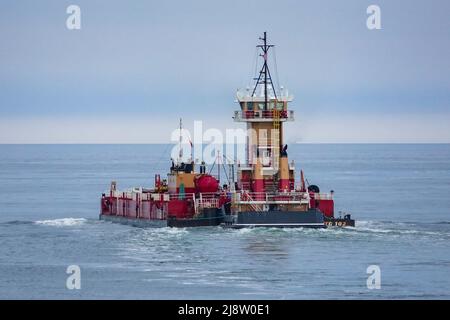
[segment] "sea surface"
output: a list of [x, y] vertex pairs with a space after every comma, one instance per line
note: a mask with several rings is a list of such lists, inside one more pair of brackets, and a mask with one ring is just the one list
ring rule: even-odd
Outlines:
[[[350, 212], [357, 221], [355, 228], [317, 230], [301, 229], [260, 229], [226, 230], [219, 227], [184, 229], [159, 228], [145, 229], [98, 221], [100, 194], [108, 189], [111, 180], [117, 180], [119, 189], [137, 186], [152, 186], [154, 173], [166, 173], [170, 165], [170, 147], [165, 145], [0, 145], [0, 299], [291, 299], [450, 299], [450, 144], [301, 144], [289, 146], [289, 155], [304, 171], [309, 182], [320, 186], [323, 191], [335, 190], [336, 211]], [[79, 265], [81, 272], [81, 288], [70, 290], [66, 287], [68, 265]], [[372, 265], [380, 266], [380, 289], [369, 289], [367, 285], [367, 268]]]

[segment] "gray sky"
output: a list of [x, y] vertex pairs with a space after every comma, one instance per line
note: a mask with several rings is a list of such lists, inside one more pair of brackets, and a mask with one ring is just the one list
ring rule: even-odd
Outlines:
[[[29, 1], [3, 0], [0, 5], [0, 143], [138, 143], [169, 142], [171, 131], [177, 127], [180, 116], [188, 129], [194, 120], [204, 120], [204, 127], [237, 127], [230, 117], [238, 106], [234, 101], [236, 89], [250, 84], [258, 36], [265, 30], [276, 47], [279, 80], [295, 97], [292, 107], [298, 120], [287, 125], [289, 142], [450, 142], [450, 34], [450, 1], [366, 1], [362, 0], [336, 1], [135, 1], [55, 0]], [[66, 25], [66, 9], [72, 3], [81, 7], [81, 30], [67, 30]], [[366, 26], [366, 9], [372, 3], [381, 7], [381, 30], [368, 30]]]

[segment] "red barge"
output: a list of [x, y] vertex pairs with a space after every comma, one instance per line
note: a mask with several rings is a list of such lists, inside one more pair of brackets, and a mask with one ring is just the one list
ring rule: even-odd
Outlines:
[[206, 171], [206, 163], [173, 161], [166, 180], [156, 174], [153, 188], [135, 188], [124, 191], [117, 190], [116, 182], [111, 183], [110, 190], [101, 197], [100, 219], [140, 226], [165, 226], [174, 227], [219, 226], [234, 228], [259, 227], [292, 227], [325, 228], [329, 226], [354, 226], [355, 222], [349, 214], [339, 217], [335, 217], [333, 193], [322, 193], [317, 185], [307, 185], [302, 169], [300, 172], [300, 182], [297, 186], [295, 182], [296, 170], [294, 164], [288, 160], [287, 147], [284, 143], [283, 128], [285, 123], [294, 120], [294, 112], [287, 107], [293, 99], [284, 89], [275, 90], [268, 64], [268, 54], [273, 45], [268, 45], [265, 32], [261, 44], [257, 46], [261, 51], [263, 63], [252, 92], [248, 89], [244, 92], [237, 91], [237, 100], [241, 109], [234, 113], [233, 121], [244, 123], [251, 134], [247, 137], [246, 164], [230, 164], [233, 179], [227, 184], [220, 187], [219, 178]]

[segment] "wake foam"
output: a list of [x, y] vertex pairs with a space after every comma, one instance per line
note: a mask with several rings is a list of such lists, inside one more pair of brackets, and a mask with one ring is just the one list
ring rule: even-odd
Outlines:
[[357, 221], [354, 230], [364, 232], [384, 234], [417, 235], [426, 235], [431, 236], [442, 235], [442, 232], [425, 230], [419, 229], [417, 225], [412, 223], [408, 224], [399, 222], [400, 223], [395, 223], [391, 222], [387, 223], [372, 221]]
[[59, 219], [45, 220], [35, 221], [36, 224], [52, 226], [59, 226], [57, 227], [64, 226], [76, 226], [84, 224], [87, 220], [88, 219], [82, 218], [63, 218]]

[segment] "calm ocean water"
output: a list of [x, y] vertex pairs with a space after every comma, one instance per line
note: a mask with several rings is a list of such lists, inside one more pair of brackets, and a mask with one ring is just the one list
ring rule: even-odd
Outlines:
[[[337, 210], [349, 211], [358, 220], [356, 228], [318, 230], [288, 229], [223, 230], [219, 227], [191, 229], [144, 229], [98, 221], [99, 195], [109, 187], [110, 180], [117, 180], [120, 188], [152, 185], [155, 172], [165, 173], [170, 165], [167, 145], [0, 145], [0, 298], [63, 299], [93, 298], [106, 299], [263, 299], [338, 298], [377, 299], [450, 298], [450, 145], [291, 145], [288, 156], [304, 169], [309, 181], [320, 186], [323, 191], [334, 189]], [[66, 289], [66, 267], [75, 264], [81, 267], [81, 290]], [[381, 289], [369, 290], [366, 285], [368, 266], [376, 264], [381, 268]]]

